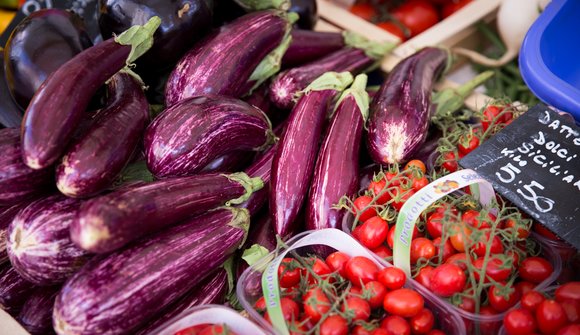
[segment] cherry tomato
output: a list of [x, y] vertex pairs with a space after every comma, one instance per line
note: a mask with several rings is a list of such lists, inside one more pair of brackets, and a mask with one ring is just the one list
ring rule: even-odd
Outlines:
[[443, 224], [442, 223], [444, 218], [444, 214], [439, 212], [433, 212], [433, 213], [429, 215], [426, 221], [426, 229], [429, 234], [433, 239], [441, 237], [442, 233], [442, 228]]
[[342, 252], [337, 251], [331, 254], [326, 258], [326, 262], [328, 266], [333, 272], [337, 272], [343, 277], [345, 277], [345, 272], [344, 268], [346, 263], [347, 263], [350, 258], [351, 257]]
[[461, 219], [463, 222], [479, 230], [483, 229], [487, 229], [492, 227], [493, 222], [495, 222], [496, 218], [493, 214], [489, 213], [487, 214], [487, 218], [480, 220], [481, 212], [474, 210], [467, 210], [462, 214]]
[[379, 282], [383, 284], [386, 288], [391, 290], [395, 290], [399, 289], [403, 287], [406, 281], [406, 275], [404, 271], [398, 268], [394, 267], [387, 267], [382, 269], [378, 272], [377, 279]]
[[411, 263], [416, 264], [419, 259], [431, 260], [436, 254], [436, 248], [432, 241], [426, 238], [417, 238], [411, 241]]
[[543, 281], [549, 277], [553, 272], [553, 268], [551, 264], [545, 259], [541, 257], [528, 257], [522, 261], [518, 269], [519, 275], [524, 280], [537, 284]]
[[[497, 322], [481, 322], [479, 325], [481, 335], [482, 334], [490, 334], [488, 335], [494, 334], [498, 334], [499, 332], [499, 328], [501, 327], [501, 323]], [[493, 307], [487, 306], [481, 306], [480, 309], [479, 314], [482, 316], [494, 316], [498, 314], [499, 313], [492, 308]]]
[[360, 17], [365, 20], [370, 21], [372, 21], [376, 15], [376, 9], [370, 4], [354, 4], [354, 5], [350, 7], [349, 11], [353, 14]]
[[370, 317], [371, 309], [369, 303], [365, 300], [361, 298], [357, 297], [348, 297], [344, 302], [342, 306], [342, 312], [348, 315], [349, 319], [365, 321]]
[[510, 219], [505, 220], [504, 227], [504, 229], [511, 231], [513, 236], [515, 236], [519, 239], [521, 240], [525, 239], [529, 236], [530, 232], [524, 224], [520, 223], [514, 219], [512, 218], [508, 218]]
[[[373, 199], [369, 196], [360, 196], [354, 200], [354, 209], [357, 213], [361, 211], [370, 204]], [[359, 220], [362, 222], [364, 222], [372, 217], [377, 215], [376, 209], [374, 207], [370, 207], [362, 212], [360, 215]]]
[[561, 305], [561, 304], [553, 300], [545, 300], [538, 305], [535, 313], [538, 329], [544, 334], [555, 334], [568, 323], [568, 320], [565, 311]]
[[459, 0], [456, 2], [451, 2], [445, 5], [442, 10], [442, 14], [443, 18], [447, 18], [448, 17], [462, 8], [473, 1], [474, 0]]
[[[498, 282], [505, 281], [509, 278], [512, 269], [506, 266], [501, 259], [492, 257], [487, 261], [487, 266], [485, 270], [485, 274], [484, 283], [488, 283], [490, 278]], [[480, 258], [473, 262], [474, 267], [479, 271], [474, 271], [474, 276], [476, 280], [479, 280], [479, 272], [483, 267], [484, 262], [484, 258]]]
[[374, 308], [379, 308], [382, 306], [387, 290], [386, 286], [379, 281], [372, 281], [365, 284], [364, 288], [367, 293], [368, 291], [369, 297], [367, 300], [371, 308], [376, 309]]
[[447, 152], [442, 155], [443, 159], [442, 167], [450, 173], [455, 172], [458, 170], [457, 156], [455, 152]]
[[306, 333], [309, 329], [306, 325], [297, 320], [288, 323], [288, 327], [290, 334], [291, 335], [301, 335]]
[[[437, 257], [442, 256], [442, 262], [445, 262], [450, 257], [457, 252], [455, 250], [449, 239], [446, 240], [445, 243], [442, 243], [441, 237], [439, 237], [433, 240], [434, 247], [435, 245], [436, 251], [435, 256]], [[442, 248], [443, 250], [440, 249]]]
[[430, 278], [431, 274], [434, 269], [434, 267], [430, 265], [426, 265], [428, 266], [423, 267], [419, 270], [417, 274], [414, 278], [417, 282], [424, 286], [428, 289], [430, 289]]
[[174, 335], [197, 335], [201, 331], [208, 327], [209, 327], [213, 326], [209, 324], [202, 324], [193, 326], [177, 331]]
[[561, 302], [568, 301], [572, 301], [580, 303], [580, 281], [574, 281], [576, 282], [571, 282], [564, 284], [557, 288], [555, 292], [555, 297], [556, 301]]
[[389, 227], [387, 222], [378, 216], [374, 216], [364, 222], [362, 226], [359, 235], [360, 241], [366, 248], [373, 249], [379, 247], [385, 240], [387, 236], [389, 231]]
[[424, 176], [423, 176], [419, 178], [414, 177], [412, 180], [412, 187], [415, 192], [419, 191], [421, 189], [429, 184], [429, 183], [428, 179]]
[[463, 296], [460, 298], [461, 300], [457, 306], [459, 308], [463, 310], [471, 313], [475, 313], [476, 301], [472, 298]]
[[[381, 194], [378, 198], [376, 202], [380, 205], [384, 205], [385, 204], [391, 200], [391, 195], [388, 189], [384, 191], [386, 184], [386, 180], [383, 178], [377, 181], [372, 181], [369, 185], [368, 190], [372, 192], [372, 193], [375, 197]], [[383, 192], [382, 194], [380, 193]]]
[[331, 315], [324, 320], [321, 324], [319, 334], [322, 335], [348, 335], [348, 323], [344, 318], [339, 315]]
[[405, 288], [401, 288], [388, 292], [385, 296], [383, 306], [386, 311], [391, 314], [403, 317], [412, 317], [418, 314], [424, 307], [424, 301], [423, 297], [413, 290]]
[[288, 288], [283, 288], [282, 291], [282, 295], [283, 297], [287, 297], [294, 300], [298, 299], [301, 293], [299, 287], [297, 286], [299, 285]]
[[400, 316], [394, 315], [390, 315], [383, 319], [380, 324], [380, 328], [384, 329], [386, 334], [411, 335], [411, 328], [409, 324], [405, 319]]
[[261, 312], [265, 311], [267, 307], [266, 306], [266, 302], [264, 297], [262, 295], [256, 302], [254, 306], [257, 311]]
[[391, 11], [391, 14], [405, 26], [408, 27], [411, 33], [411, 37], [413, 37], [428, 29], [439, 21], [439, 16], [435, 7], [430, 3], [424, 0], [411, 0], [404, 3]]
[[363, 297], [363, 291], [361, 287], [353, 286], [352, 285], [349, 291], [348, 297]]
[[328, 313], [332, 305], [330, 301], [322, 289], [318, 287], [314, 287], [306, 292], [303, 298], [303, 307], [305, 315], [309, 317], [312, 322], [318, 322], [324, 314]]
[[467, 257], [465, 253], [456, 253], [448, 258], [445, 262], [445, 263], [458, 265], [463, 271], [467, 270]]
[[360, 236], [361, 226], [363, 225], [358, 225], [351, 231], [352, 235], [356, 240], [360, 240]]
[[580, 324], [570, 324], [572, 325], [568, 325], [562, 328], [558, 331], [557, 335], [580, 335]]
[[523, 309], [516, 309], [510, 311], [504, 316], [503, 323], [508, 335], [528, 335], [534, 333], [536, 329], [536, 322], [531, 312], [527, 310]]
[[511, 292], [506, 294], [508, 296], [503, 296], [499, 294], [499, 290], [496, 286], [492, 286], [488, 292], [489, 305], [499, 312], [503, 312], [506, 311], [517, 304], [520, 298], [519, 292], [514, 289], [516, 288], [511, 288]]
[[376, 255], [384, 259], [387, 258], [389, 258], [393, 256], [392, 250], [386, 246], [384, 245], [382, 245], [372, 250]]
[[226, 335], [236, 335], [236, 333], [230, 330], [227, 326], [223, 325], [212, 325], [205, 328], [198, 334], [201, 335], [213, 335], [217, 334]]
[[350, 335], [370, 335], [372, 334], [372, 330], [365, 328], [365, 326], [361, 325], [355, 325], [351, 331]]
[[[480, 257], [484, 257], [486, 253], [486, 248], [487, 248], [486, 244], [490, 238], [491, 232], [486, 230], [482, 239], [478, 242], [477, 242], [473, 248], [475, 254]], [[490, 254], [501, 254], [505, 251], [503, 245], [499, 236], [496, 235], [492, 238], [490, 250]]]
[[371, 335], [391, 335], [394, 333], [392, 333], [387, 330], [383, 328], [375, 328], [371, 333]]
[[524, 308], [532, 312], [535, 312], [540, 303], [544, 301], [545, 297], [540, 293], [532, 290], [523, 295], [521, 299], [521, 304], [522, 308]]
[[463, 270], [458, 265], [452, 264], [443, 264], [438, 266], [432, 271], [429, 279], [431, 292], [443, 297], [449, 297], [456, 293], [462, 292], [465, 286], [467, 278]]
[[[307, 263], [311, 265], [312, 272], [313, 272], [324, 280], [328, 278], [333, 271], [324, 261], [317, 257], [307, 258]], [[317, 279], [313, 276], [312, 276], [310, 272], [303, 268], [304, 273], [307, 278], [309, 283], [316, 283]]]
[[394, 201], [390, 205], [398, 211], [400, 211], [405, 202], [415, 194], [415, 191], [412, 189], [405, 189], [404, 187], [400, 186], [399, 186], [394, 193], [395, 195], [393, 198]]
[[405, 165], [404, 169], [406, 170], [410, 170], [415, 169], [421, 171], [423, 176], [427, 171], [425, 165], [421, 160], [415, 159], [410, 161]]
[[391, 250], [394, 248], [394, 239], [396, 227], [396, 225], [393, 225], [389, 230], [387, 237], [387, 244]]
[[466, 248], [466, 243], [467, 245], [471, 242], [469, 238], [472, 232], [468, 227], [462, 225], [458, 225], [452, 228], [452, 234], [450, 238], [451, 243], [455, 249], [459, 252], [465, 252]]
[[429, 309], [425, 308], [419, 312], [416, 316], [412, 317], [409, 321], [411, 328], [412, 334], [426, 334], [434, 327], [435, 319], [433, 313]]
[[279, 285], [283, 288], [288, 288], [297, 285], [300, 281], [301, 266], [295, 259], [291, 258], [284, 258], [281, 263], [278, 269]]
[[[290, 321], [294, 320], [298, 318], [300, 314], [300, 308], [298, 304], [293, 300], [289, 298], [283, 297], [280, 299], [280, 303], [283, 316], [285, 321]], [[264, 318], [268, 323], [272, 323], [271, 322], [268, 312], [265, 312]]]
[[572, 323], [576, 323], [580, 322], [580, 303], [568, 300], [560, 303], [562, 306], [567, 316], [568, 321]]
[[[482, 126], [484, 132], [488, 130], [490, 126], [494, 125], [499, 121], [498, 116], [504, 108], [500, 106], [495, 106], [491, 105], [486, 107], [483, 113], [483, 116], [481, 120]], [[443, 16], [446, 17], [444, 12]]]
[[542, 224], [534, 223], [532, 226], [534, 231], [542, 236], [554, 241], [560, 241], [560, 238], [549, 230], [541, 225]]
[[435, 329], [427, 333], [427, 335], [446, 335], [443, 331]]
[[522, 297], [523, 296], [530, 291], [533, 291], [536, 285], [532, 283], [525, 281], [521, 281], [515, 284], [516, 291], [517, 289]]
[[346, 263], [345, 268], [346, 278], [351, 281], [353, 285], [357, 286], [361, 286], [367, 283], [376, 279], [379, 270], [376, 264], [372, 261], [365, 257], [357, 256], [352, 258]]
[[383, 22], [381, 22], [377, 24], [378, 27], [388, 32], [397, 37], [402, 41], [405, 41], [406, 39], [405, 33], [403, 29], [397, 24], [393, 22], [387, 21]]
[[459, 140], [458, 147], [459, 152], [464, 155], [467, 155], [478, 147], [480, 143], [479, 139], [476, 134], [470, 132], [461, 136]]
[[509, 250], [504, 254], [507, 256], [511, 258], [512, 260], [512, 264], [514, 267], [519, 266], [520, 262], [520, 257], [518, 253], [514, 250]]

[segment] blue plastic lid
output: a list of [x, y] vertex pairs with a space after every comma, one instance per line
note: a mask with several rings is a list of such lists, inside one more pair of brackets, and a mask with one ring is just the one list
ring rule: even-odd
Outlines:
[[521, 48], [519, 58], [522, 77], [532, 92], [540, 99], [546, 103], [558, 109], [572, 114], [578, 124], [580, 120], [580, 0], [553, 0], [528, 31]]

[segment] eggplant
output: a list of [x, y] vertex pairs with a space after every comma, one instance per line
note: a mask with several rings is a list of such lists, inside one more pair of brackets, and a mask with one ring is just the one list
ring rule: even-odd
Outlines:
[[317, 78], [323, 74], [330, 71], [341, 72], [350, 72], [355, 75], [372, 68], [389, 51], [395, 46], [392, 44], [379, 44], [375, 42], [371, 42], [353, 33], [345, 35], [346, 47], [332, 53], [322, 58], [302, 66], [294, 68], [281, 72], [272, 82], [270, 86], [270, 97], [275, 106], [282, 109], [290, 109], [294, 106], [296, 94], [304, 89]]
[[320, 152], [317, 159], [306, 208], [306, 230], [316, 230], [328, 228], [336, 228], [341, 229], [342, 220], [345, 214], [345, 209], [336, 209], [332, 207], [338, 204], [343, 196], [352, 197], [358, 190], [359, 166], [359, 155], [364, 125], [368, 116], [369, 98], [365, 90], [367, 82], [367, 75], [361, 74], [355, 78], [352, 87], [343, 93], [337, 105], [330, 125], [321, 146]]
[[182, 297], [176, 302], [163, 311], [160, 315], [155, 318], [144, 327], [139, 330], [135, 335], [147, 335], [168, 321], [172, 319], [187, 309], [208, 304], [221, 304], [224, 302], [228, 287], [228, 276], [226, 270], [220, 268], [206, 278], [202, 283], [192, 288]]
[[273, 141], [271, 126], [267, 117], [262, 111], [238, 99], [214, 95], [206, 95], [184, 100], [170, 107], [153, 120], [145, 133], [144, 145], [148, 168], [157, 178], [192, 175], [200, 171], [215, 159], [225, 154], [236, 151], [259, 150]]
[[43, 335], [53, 333], [52, 324], [52, 318], [53, 308], [56, 296], [60, 290], [61, 286], [54, 286], [50, 287], [46, 287], [38, 288], [28, 297], [16, 319], [31, 335]]
[[259, 213], [254, 220], [253, 217], [248, 236], [243, 247], [243, 251], [238, 260], [236, 266], [236, 278], [238, 279], [246, 269], [254, 264], [256, 260], [260, 259], [276, 249], [277, 245], [276, 233], [274, 228], [273, 221], [267, 210]]
[[249, 216], [246, 210], [226, 207], [208, 213], [165, 231], [151, 238], [142, 240], [129, 247], [91, 261], [76, 274], [67, 281], [56, 300], [53, 317], [54, 330], [59, 334], [76, 334], [80, 335], [101, 334], [132, 334], [165, 308], [175, 302], [192, 287], [198, 285], [218, 267], [226, 261], [243, 242], [246, 236], [249, 224]]
[[0, 206], [12, 206], [47, 191], [52, 183], [52, 172], [50, 169], [38, 170], [31, 169], [22, 162], [21, 153], [20, 134], [17, 128], [0, 129], [0, 151], [2, 155], [0, 158]]
[[277, 150], [277, 143], [259, 155], [258, 158], [244, 171], [247, 175], [253, 178], [260, 178], [264, 183], [264, 187], [256, 192], [252, 193], [248, 199], [242, 203], [238, 205], [238, 207], [247, 209], [252, 217], [264, 206], [264, 204], [268, 201], [269, 193], [269, 186], [271, 175], [272, 162]]
[[408, 57], [397, 64], [381, 87], [370, 106], [370, 113], [368, 125], [367, 147], [372, 159], [377, 163], [383, 165], [395, 163], [402, 163], [412, 158], [425, 140], [432, 110], [431, 97], [434, 84], [447, 65], [449, 56], [445, 50], [431, 47], [427, 47]]
[[21, 135], [22, 141], [22, 155], [24, 163], [34, 169], [41, 169], [50, 166], [63, 154], [93, 95], [109, 78], [148, 49], [152, 42], [151, 38], [160, 21], [159, 18], [153, 18], [145, 26], [135, 26], [117, 37], [109, 39], [83, 51], [67, 62], [50, 75], [36, 92], [27, 109], [24, 117]]
[[320, 139], [324, 122], [330, 103], [337, 93], [341, 91], [352, 82], [352, 75], [347, 72], [338, 74], [330, 72], [323, 75], [306, 88], [305, 92], [292, 111], [288, 121], [287, 127], [279, 142], [278, 147], [273, 159], [271, 175], [269, 199], [270, 213], [273, 219], [276, 233], [283, 237], [294, 231], [296, 226], [295, 221], [307, 193], [313, 173], [315, 161], [318, 151]]
[[8, 84], [5, 79], [4, 58], [4, 51], [2, 47], [0, 47], [0, 129], [3, 127], [9, 128], [12, 127], [19, 127], [22, 121], [24, 111], [20, 109], [20, 108], [13, 99]]
[[34, 285], [23, 278], [18, 273], [13, 267], [5, 265], [0, 271], [0, 307], [13, 316], [17, 316], [21, 308], [34, 290]]
[[12, 222], [15, 216], [24, 208], [29, 205], [29, 201], [25, 201], [18, 204], [7, 207], [0, 207], [0, 265], [4, 264], [4, 263], [9, 261], [8, 254], [6, 248], [7, 234], [7, 230], [9, 226]]
[[243, 170], [251, 161], [253, 156], [253, 152], [245, 152], [231, 152], [223, 155], [215, 159], [203, 168], [199, 173], [224, 172], [231, 172]]
[[249, 92], [254, 81], [262, 81], [268, 78], [272, 73], [254, 73], [264, 58], [270, 53], [282, 45], [286, 39], [289, 44], [290, 19], [285, 12], [274, 10], [268, 10], [247, 14], [224, 26], [217, 32], [200, 41], [185, 55], [181, 59], [168, 79], [165, 92], [166, 98], [166, 106], [171, 106], [185, 99], [206, 94], [217, 94], [238, 98]]
[[282, 60], [283, 67], [292, 67], [310, 62], [316, 60], [340, 49], [345, 47], [345, 41], [342, 33], [332, 32], [323, 32], [298, 29], [293, 29], [291, 33], [292, 39], [291, 43]]
[[173, 65], [192, 47], [194, 43], [205, 35], [211, 27], [213, 12], [213, 0], [99, 0], [98, 4], [99, 8], [98, 17], [99, 25], [102, 35], [106, 38], [119, 34], [133, 26], [145, 24], [149, 19], [155, 16], [161, 18], [161, 23], [154, 35], [154, 43], [150, 50], [137, 61], [137, 73], [149, 72], [155, 74], [164, 69]]
[[64, 194], [71, 197], [86, 197], [99, 193], [109, 186], [131, 159], [140, 142], [149, 119], [149, 106], [139, 82], [132, 76], [126, 73], [120, 72], [113, 76], [108, 85], [110, 102], [107, 107], [99, 112], [95, 118], [92, 125], [86, 134], [71, 146], [56, 169], [57, 188]]
[[35, 93], [44, 81], [54, 72], [71, 59], [84, 50], [92, 46], [92, 42], [87, 32], [83, 19], [74, 12], [56, 8], [36, 10], [21, 21], [15, 28], [6, 44], [6, 56], [4, 65], [6, 70], [6, 78], [13, 97], [20, 106], [25, 110]]
[[288, 11], [298, 14], [299, 18], [295, 25], [302, 29], [312, 30], [314, 27], [318, 19], [318, 15], [317, 6], [316, 0], [291, 0], [291, 5]]
[[144, 235], [170, 226], [189, 217], [223, 205], [238, 204], [246, 200], [253, 192], [263, 187], [263, 182], [258, 178], [250, 178], [244, 173], [236, 173], [228, 175], [209, 174], [175, 178], [124, 187], [112, 193], [85, 201], [81, 206], [71, 226], [71, 239], [79, 246], [88, 251], [96, 253], [105, 253], [115, 250]]

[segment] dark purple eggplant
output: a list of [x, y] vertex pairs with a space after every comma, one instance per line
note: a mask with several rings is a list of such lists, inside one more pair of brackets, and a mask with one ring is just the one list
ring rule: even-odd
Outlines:
[[71, 197], [86, 197], [99, 193], [108, 187], [120, 173], [130, 160], [140, 142], [149, 119], [149, 106], [139, 82], [132, 76], [126, 73], [120, 72], [113, 76], [109, 83], [109, 105], [97, 114], [88, 132], [69, 149], [56, 169], [57, 187], [64, 194]]
[[8, 265], [4, 265], [2, 269], [0, 269], [0, 307], [8, 313], [15, 317], [19, 312], [22, 306], [34, 290], [34, 285], [22, 278], [14, 268]]
[[268, 201], [269, 193], [269, 186], [271, 175], [272, 162], [277, 150], [277, 143], [258, 156], [255, 162], [244, 171], [252, 178], [260, 178], [264, 183], [264, 187], [254, 193], [244, 202], [237, 206], [239, 207], [248, 209], [251, 216], [254, 216], [264, 205]]
[[119, 34], [135, 25], [144, 25], [151, 17], [158, 16], [161, 20], [161, 24], [154, 36], [154, 43], [150, 50], [137, 61], [137, 72], [142, 73], [143, 71], [157, 73], [162, 69], [172, 65], [180, 59], [195, 42], [205, 35], [211, 26], [213, 13], [213, 0], [99, 0], [99, 24], [102, 35], [106, 38]]
[[52, 182], [52, 176], [53, 172], [49, 169], [39, 170], [34, 170], [25, 165], [22, 160], [19, 129], [15, 128], [0, 129], [0, 206], [11, 206], [42, 193], [49, 189]]
[[317, 6], [316, 0], [291, 0], [291, 5], [288, 11], [298, 14], [299, 18], [295, 25], [302, 29], [312, 30], [314, 27], [318, 19], [318, 15]]
[[287, 127], [278, 144], [278, 148], [274, 157], [272, 165], [269, 200], [270, 212], [273, 219], [276, 233], [284, 237], [295, 229], [295, 220], [307, 194], [313, 172], [323, 126], [332, 99], [347, 86], [352, 82], [352, 76], [349, 72], [339, 73], [328, 73], [315, 80], [306, 90], [292, 111], [288, 121]]
[[330, 228], [336, 228], [341, 229], [342, 219], [346, 213], [344, 209], [331, 208], [338, 204], [343, 196], [352, 197], [358, 190], [359, 166], [359, 156], [362, 136], [365, 122], [368, 116], [369, 98], [365, 90], [368, 76], [362, 74], [356, 77], [351, 88], [345, 91], [338, 102], [330, 125], [324, 139], [317, 159], [308, 199], [306, 203], [306, 229], [310, 230]]
[[54, 8], [50, 9], [42, 9], [32, 13], [20, 22], [13, 32], [6, 45], [6, 57], [5, 62], [6, 76], [12, 95], [16, 101], [23, 109], [27, 107], [34, 94], [45, 80], [55, 71], [83, 50], [92, 46], [92, 42], [86, 30], [85, 24], [81, 17], [73, 12], [61, 9]]
[[19, 127], [21, 124], [24, 112], [15, 102], [12, 97], [8, 84], [5, 79], [4, 58], [4, 50], [0, 46], [0, 129], [3, 127]]
[[79, 246], [88, 251], [98, 253], [105, 253], [119, 248], [144, 235], [170, 226], [189, 217], [226, 204], [238, 204], [246, 200], [253, 192], [263, 187], [263, 182], [258, 178], [251, 178], [243, 173], [235, 173], [229, 175], [209, 174], [175, 178], [132, 186], [128, 186], [111, 193], [85, 201], [82, 205], [71, 227], [71, 238]]
[[215, 159], [203, 168], [199, 173], [224, 172], [233, 172], [243, 170], [252, 160], [254, 152], [250, 151], [246, 151], [242, 152], [231, 152], [219, 157]]
[[234, 97], [240, 97], [248, 93], [251, 88], [247, 82], [266, 80], [259, 74], [253, 74], [259, 65], [266, 56], [280, 46], [285, 38], [289, 34], [290, 26], [288, 15], [284, 12], [275, 10], [268, 10], [247, 14], [224, 26], [217, 32], [197, 43], [178, 63], [168, 80], [166, 88], [166, 106], [171, 106], [182, 100], [192, 97], [208, 94], [216, 94]]
[[395, 46], [391, 44], [379, 44], [375, 42], [370, 42], [365, 39], [351, 33], [345, 36], [345, 41], [347, 46], [324, 57], [302, 66], [294, 68], [281, 72], [272, 82], [270, 86], [270, 97], [272, 101], [278, 108], [287, 109], [291, 109], [295, 103], [296, 94], [304, 89], [317, 78], [323, 74], [330, 71], [341, 72], [350, 72], [354, 75], [370, 69], [390, 50]]
[[79, 269], [91, 257], [87, 252], [79, 248], [70, 239], [70, 227], [80, 205], [80, 200], [69, 198], [62, 195], [56, 195], [33, 202], [17, 214], [7, 231], [7, 250], [12, 265], [23, 278], [39, 286], [49, 286], [62, 283]]
[[203, 282], [189, 290], [183, 297], [163, 311], [160, 317], [156, 317], [144, 327], [139, 330], [135, 335], [147, 335], [171, 319], [175, 317], [188, 308], [210, 304], [221, 304], [224, 302], [228, 287], [228, 278], [226, 270], [220, 268], [206, 278]]
[[368, 126], [367, 147], [372, 159], [377, 163], [383, 165], [404, 162], [411, 158], [425, 140], [432, 110], [431, 97], [434, 84], [445, 68], [448, 62], [448, 53], [442, 49], [429, 47], [423, 49], [398, 63], [389, 75], [370, 105], [370, 114]]
[[156, 176], [160, 178], [196, 174], [215, 159], [230, 152], [253, 150], [259, 150], [273, 142], [273, 135], [270, 123], [266, 115], [255, 107], [235, 98], [213, 95], [207, 95], [184, 100], [170, 107], [158, 116], [146, 130], [144, 142], [148, 169]]
[[7, 230], [9, 226], [12, 222], [15, 216], [24, 208], [31, 202], [29, 201], [24, 201], [18, 204], [6, 207], [0, 207], [0, 266], [9, 260], [8, 255], [6, 248], [7, 236]]
[[54, 328], [58, 334], [77, 334], [81, 335], [100, 334], [132, 334], [168, 306], [175, 302], [192, 287], [198, 285], [218, 267], [226, 261], [242, 243], [247, 234], [249, 223], [249, 216], [246, 210], [226, 207], [205, 214], [180, 225], [167, 230], [151, 238], [142, 240], [129, 247], [91, 261], [76, 274], [67, 281], [56, 300], [53, 317]]
[[53, 286], [51, 287], [44, 287], [35, 289], [33, 293], [28, 298], [24, 304], [21, 311], [16, 318], [23, 327], [32, 335], [44, 335], [52, 333], [52, 320], [53, 308], [56, 296], [60, 290], [61, 286]]
[[252, 105], [257, 107], [265, 113], [274, 127], [282, 123], [288, 116], [288, 111], [277, 109], [273, 104], [269, 96], [269, 81], [267, 81], [254, 90], [251, 95], [245, 97], [243, 100], [247, 102]]
[[145, 26], [136, 26], [125, 33], [100, 43], [81, 52], [50, 75], [37, 91], [30, 103], [24, 117], [21, 135], [22, 141], [22, 156], [25, 164], [34, 169], [41, 169], [52, 165], [64, 152], [91, 99], [100, 86], [122, 68], [146, 51], [151, 44], [151, 38], [160, 21], [159, 18], [153, 18]]
[[345, 45], [343, 34], [335, 32], [322, 32], [298, 29], [293, 29], [291, 33], [292, 39], [291, 43], [282, 60], [283, 67], [291, 67], [304, 64], [316, 60], [340, 49], [344, 47]]
[[243, 252], [237, 262], [236, 267], [236, 278], [239, 278], [244, 271], [258, 260], [275, 250], [277, 246], [276, 233], [274, 228], [273, 221], [267, 210], [266, 211], [262, 211], [254, 218], [253, 216], [248, 235], [243, 247]]

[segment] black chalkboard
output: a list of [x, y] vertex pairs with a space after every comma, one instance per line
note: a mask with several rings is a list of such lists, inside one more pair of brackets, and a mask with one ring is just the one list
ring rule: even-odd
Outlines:
[[474, 170], [492, 183], [496, 191], [504, 196], [547, 228], [572, 245], [580, 250], [580, 129], [572, 120], [562, 116], [544, 105], [540, 104], [529, 110], [496, 135], [486, 141], [482, 145], [459, 161], [460, 166]]

